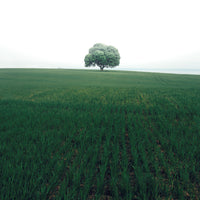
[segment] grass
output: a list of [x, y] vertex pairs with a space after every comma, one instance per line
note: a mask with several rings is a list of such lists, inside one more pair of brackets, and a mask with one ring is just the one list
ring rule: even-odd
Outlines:
[[0, 200], [17, 199], [128, 199], [199, 199], [200, 193], [200, 81], [200, 76], [190, 75], [174, 75], [170, 74], [114, 71], [105, 72], [82, 70], [10, 69], [0, 69], [0, 76], [0, 192]]

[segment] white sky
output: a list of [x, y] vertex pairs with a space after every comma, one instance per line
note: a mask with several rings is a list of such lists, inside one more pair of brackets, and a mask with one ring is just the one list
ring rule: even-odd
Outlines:
[[0, 66], [11, 63], [16, 65], [21, 63], [30, 64], [38, 64], [43, 62], [54, 63], [60, 63], [84, 66], [84, 58], [90, 48], [96, 43], [102, 43], [115, 46], [119, 50], [121, 57], [121, 66], [125, 66], [148, 65], [148, 63], [155, 63], [155, 68], [159, 62], [171, 65], [175, 64], [181, 68], [181, 63], [185, 62], [187, 67], [200, 68], [200, 0], [97, 0], [0, 0]]

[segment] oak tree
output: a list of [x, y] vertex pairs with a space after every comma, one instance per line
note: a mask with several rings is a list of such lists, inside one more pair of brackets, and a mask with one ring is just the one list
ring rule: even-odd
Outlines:
[[101, 68], [100, 69], [102, 72], [104, 68], [112, 68], [118, 66], [120, 62], [120, 55], [118, 51], [115, 47], [111, 46], [109, 46], [99, 43], [98, 43], [93, 46], [93, 47], [89, 49], [89, 54], [86, 55], [84, 60], [85, 62], [85, 67], [96, 66], [96, 65]]

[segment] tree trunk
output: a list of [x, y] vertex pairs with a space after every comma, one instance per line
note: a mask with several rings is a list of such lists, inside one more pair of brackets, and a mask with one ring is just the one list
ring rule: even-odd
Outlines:
[[100, 70], [103, 71], [104, 67], [105, 66], [100, 66]]

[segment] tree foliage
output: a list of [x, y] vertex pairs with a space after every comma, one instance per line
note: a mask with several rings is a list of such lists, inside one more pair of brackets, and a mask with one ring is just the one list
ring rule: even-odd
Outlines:
[[106, 66], [106, 68], [110, 67], [111, 68], [118, 66], [120, 62], [120, 56], [118, 50], [114, 47], [112, 46], [108, 46], [100, 43], [98, 43], [93, 46], [93, 47], [89, 49], [89, 54], [86, 55], [84, 60], [85, 62], [85, 67], [95, 66], [97, 65], [102, 71]]

